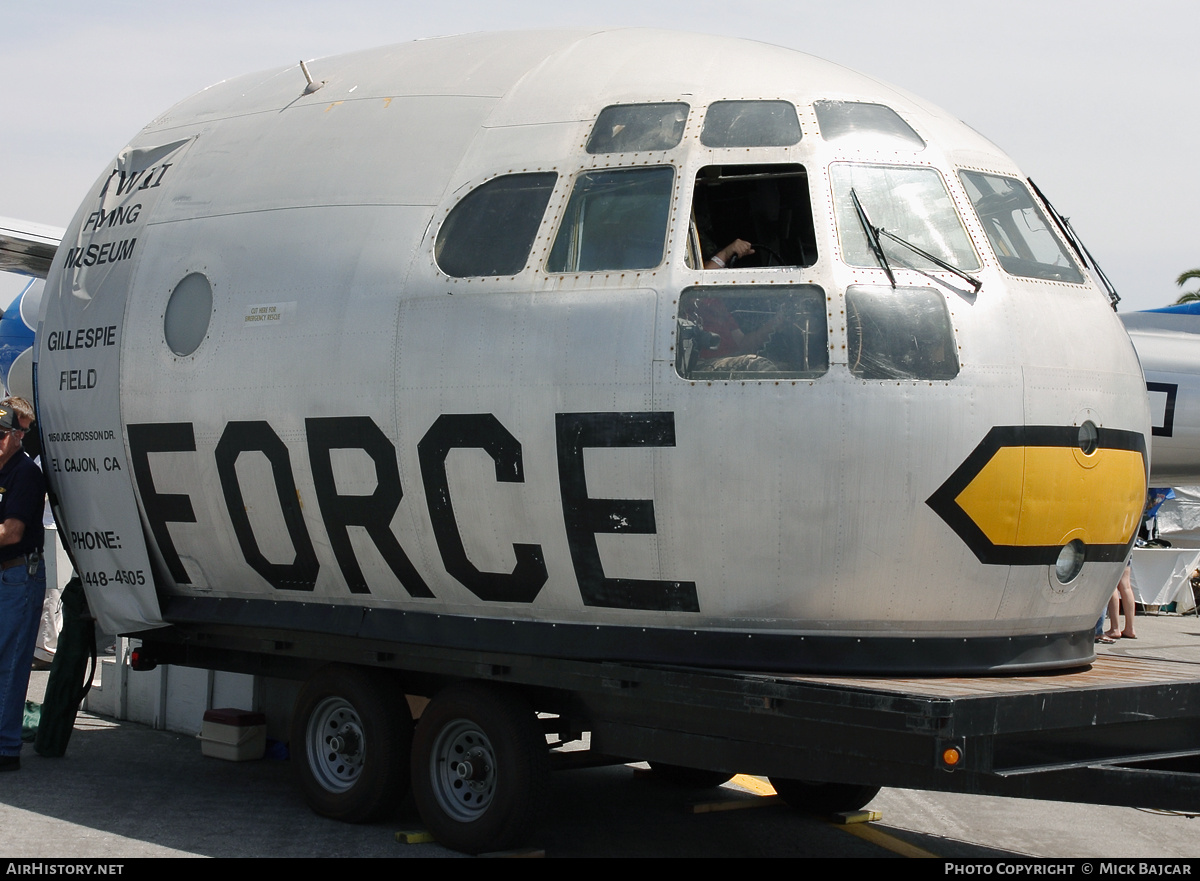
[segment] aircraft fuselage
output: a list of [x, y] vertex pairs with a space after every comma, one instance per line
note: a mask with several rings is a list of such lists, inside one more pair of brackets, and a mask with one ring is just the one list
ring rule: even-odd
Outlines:
[[[125, 632], [190, 618], [386, 633], [409, 642], [503, 648], [574, 657], [645, 659], [776, 669], [967, 671], [1073, 665], [1092, 657], [1091, 629], [1127, 558], [1145, 493], [1149, 416], [1139, 363], [1108, 302], [1004, 153], [966, 126], [906, 94], [817, 59], [760, 44], [649, 31], [468, 35], [313, 62], [325, 86], [307, 94], [298, 69], [277, 70], [219, 84], [169, 110], [121, 152], [80, 207], [46, 281], [37, 370], [46, 459], [74, 554], [102, 623]], [[753, 246], [738, 262], [716, 258], [736, 240]]]

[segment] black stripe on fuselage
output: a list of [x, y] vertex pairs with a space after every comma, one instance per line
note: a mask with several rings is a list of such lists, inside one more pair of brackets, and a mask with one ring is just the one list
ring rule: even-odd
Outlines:
[[355, 606], [211, 597], [163, 597], [163, 619], [176, 625], [224, 625], [263, 631], [321, 633], [377, 645], [381, 642], [582, 660], [636, 662], [775, 672], [904, 675], [969, 675], [1084, 666], [1094, 658], [1093, 630], [1038, 635], [981, 637], [894, 636], [865, 634], [845, 636], [529, 621]]

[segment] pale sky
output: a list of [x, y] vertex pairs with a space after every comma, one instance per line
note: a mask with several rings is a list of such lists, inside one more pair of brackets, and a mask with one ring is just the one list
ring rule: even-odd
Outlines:
[[[4, 122], [0, 129], [0, 215], [65, 227], [96, 177], [146, 123], [179, 100], [215, 82], [240, 74], [372, 46], [463, 32], [570, 26], [650, 26], [749, 37], [818, 55], [904, 88], [952, 112], [1006, 150], [1071, 222], [1123, 296], [1122, 311], [1166, 305], [1179, 294], [1173, 281], [1181, 271], [1200, 266], [1200, 249], [1190, 212], [1200, 210], [1200, 175], [1195, 156], [1200, 139], [1200, 54], [1194, 48], [1200, 8], [1193, 0], [1091, 0], [1009, 0], [1003, 4], [965, 0], [864, 0], [713, 3], [706, 0], [610, 0], [590, 5], [530, 0], [508, 3], [455, 0], [415, 3], [374, 0], [166, 3], [144, 0], [30, 3], [1, 0], [0, 70], [5, 86]], [[0, 272], [0, 305], [7, 305], [24, 282]]]

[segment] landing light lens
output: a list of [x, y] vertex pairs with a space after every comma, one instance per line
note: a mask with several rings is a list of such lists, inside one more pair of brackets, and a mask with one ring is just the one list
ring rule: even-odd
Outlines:
[[1058, 556], [1055, 566], [1055, 573], [1059, 582], [1065, 584], [1077, 577], [1082, 568], [1085, 558], [1085, 547], [1082, 541], [1075, 539], [1063, 547]]

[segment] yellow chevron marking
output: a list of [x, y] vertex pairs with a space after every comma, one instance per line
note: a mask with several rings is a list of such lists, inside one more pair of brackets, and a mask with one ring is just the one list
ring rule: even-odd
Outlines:
[[955, 501], [995, 545], [1010, 546], [1057, 546], [1077, 538], [1090, 545], [1123, 544], [1131, 538], [1144, 505], [1145, 473], [1141, 454], [1131, 450], [1097, 449], [1090, 457], [1071, 447], [1007, 447], [1001, 447], [957, 497]]

